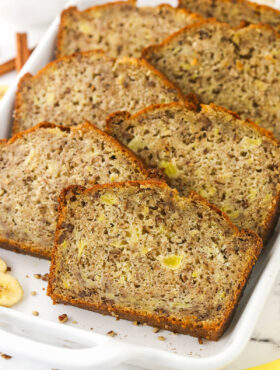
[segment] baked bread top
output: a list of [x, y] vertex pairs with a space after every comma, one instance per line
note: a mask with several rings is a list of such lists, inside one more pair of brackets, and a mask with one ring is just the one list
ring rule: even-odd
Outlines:
[[185, 8], [198, 13], [207, 18], [215, 17], [218, 21], [225, 22], [233, 26], [238, 26], [243, 21], [256, 24], [261, 23], [267, 24], [275, 28], [280, 33], [280, 11], [265, 5], [261, 5], [245, 0], [179, 0], [179, 8]]
[[48, 121], [67, 126], [83, 123], [86, 119], [103, 129], [105, 122], [105, 118], [108, 114], [120, 109], [128, 109], [132, 111], [137, 111], [152, 103], [168, 102], [183, 98], [179, 90], [160, 73], [145, 61], [132, 58], [124, 58], [116, 59], [108, 57], [101, 51], [93, 51], [73, 55], [56, 60], [50, 63], [34, 76], [27, 74], [20, 81], [16, 97], [13, 128], [14, 133], [27, 129], [42, 121]]
[[203, 103], [208, 104], [212, 102], [237, 112], [243, 118], [249, 118], [263, 127], [273, 132], [277, 139], [280, 139], [280, 35], [267, 25], [252, 25], [234, 29], [224, 23], [220, 23], [213, 20], [207, 20], [184, 28], [166, 39], [163, 43], [145, 49], [143, 54], [147, 60], [181, 88], [184, 93], [192, 92], [197, 94]]
[[21, 252], [36, 255], [41, 257], [50, 258], [54, 240], [54, 234], [57, 218], [57, 198], [63, 187], [73, 184], [85, 184], [104, 183], [126, 180], [145, 179], [150, 175], [138, 159], [124, 148], [114, 139], [88, 123], [69, 129], [48, 123], [42, 123], [29, 130], [18, 134], [8, 141], [2, 140], [0, 146], [0, 246]]
[[280, 150], [278, 142], [266, 131], [251, 122], [241, 120], [236, 114], [214, 105], [202, 105], [193, 110], [193, 105], [186, 105], [175, 103], [152, 106], [131, 116], [128, 112], [121, 112], [113, 114], [107, 119], [107, 128], [108, 132], [135, 153], [149, 166], [163, 169], [168, 178], [168, 183], [179, 190], [183, 195], [187, 195], [190, 190], [194, 190], [224, 211], [238, 227], [251, 229], [259, 234], [263, 239], [267, 240], [277, 219], [278, 208], [280, 193]]
[[136, 7], [136, 1], [127, 1], [123, 2], [109, 3], [89, 8], [83, 11], [79, 11], [76, 7], [70, 7], [62, 12], [57, 44], [57, 56], [64, 56], [77, 52], [98, 49], [102, 49], [109, 55], [113, 57], [127, 56], [132, 57], [139, 57], [143, 47], [160, 42], [168, 35], [187, 25], [202, 19], [203, 18], [184, 9], [174, 8], [166, 4], [153, 7]]
[[193, 193], [187, 198], [181, 197], [164, 183], [144, 181], [96, 186], [87, 190], [81, 187], [71, 187], [63, 191], [60, 197], [60, 212], [56, 236], [56, 240], [50, 272], [48, 293], [54, 301], [68, 303], [96, 311], [149, 324], [174, 331], [193, 335], [217, 341], [224, 331], [262, 246], [261, 239], [251, 231], [239, 231], [224, 214], [216, 209], [198, 195]]

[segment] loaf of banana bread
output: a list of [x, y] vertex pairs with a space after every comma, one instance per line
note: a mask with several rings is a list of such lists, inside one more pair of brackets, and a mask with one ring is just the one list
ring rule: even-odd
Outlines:
[[102, 49], [109, 55], [113, 57], [127, 56], [136, 57], [140, 56], [143, 47], [160, 42], [168, 35], [187, 25], [202, 19], [203, 18], [184, 9], [174, 8], [166, 4], [153, 7], [136, 7], [136, 1], [125, 1], [96, 6], [80, 11], [75, 7], [70, 7], [63, 11], [58, 35], [57, 48], [57, 56], [64, 56], [77, 52], [98, 49]]
[[83, 184], [81, 185], [128, 180], [145, 179], [150, 175], [139, 160], [131, 153], [124, 148], [114, 139], [88, 123], [70, 129], [47, 123], [42, 123], [27, 131], [18, 134], [8, 141], [2, 140], [0, 144], [0, 246], [9, 249], [46, 258], [50, 258], [54, 242], [54, 235], [57, 218], [58, 196], [63, 187], [73, 184]]
[[149, 167], [163, 168], [171, 186], [177, 188], [183, 195], [187, 195], [190, 190], [194, 190], [224, 211], [238, 227], [251, 229], [259, 234], [263, 239], [267, 240], [277, 219], [280, 193], [280, 150], [278, 142], [267, 132], [251, 122], [242, 121], [236, 114], [214, 105], [202, 105], [193, 110], [193, 106], [173, 103], [152, 106], [132, 116], [126, 112], [113, 113], [107, 120], [108, 133], [112, 135], [138, 155]]
[[267, 24], [275, 28], [280, 33], [280, 11], [265, 5], [261, 5], [245, 0], [179, 0], [179, 7], [188, 9], [191, 11], [196, 12], [206, 18], [216, 18], [218, 21], [225, 22], [233, 26], [238, 26], [243, 21], [256, 24], [261, 23]]
[[59, 59], [50, 63], [34, 76], [27, 74], [21, 79], [16, 97], [16, 103], [14, 115], [13, 133], [27, 129], [42, 121], [47, 121], [66, 126], [70, 126], [82, 123], [86, 119], [95, 124], [100, 128], [104, 128], [105, 118], [108, 114], [120, 109], [127, 109], [131, 111], [136, 111], [150, 104], [170, 101], [183, 98], [179, 90], [162, 75], [145, 61], [132, 58], [126, 58], [114, 59], [107, 56], [101, 51], [93, 51], [73, 55]]
[[243, 118], [249, 118], [263, 127], [273, 132], [277, 139], [280, 139], [280, 35], [267, 25], [250, 25], [237, 29], [233, 29], [229, 25], [212, 20], [208, 20], [186, 27], [169, 37], [161, 44], [145, 49], [144, 55], [147, 60], [181, 88], [184, 93], [192, 92], [197, 94], [204, 104], [214, 103], [223, 106], [236, 112]]
[[60, 197], [60, 211], [55, 244], [50, 273], [48, 291], [54, 302], [63, 302], [106, 314], [150, 324], [161, 328], [214, 340], [218, 339], [226, 328], [253, 266], [262, 247], [261, 239], [252, 231], [239, 231], [224, 214], [194, 192], [187, 198], [180, 197], [176, 190], [172, 190], [166, 184], [154, 181], [144, 181], [95, 186], [90, 189], [74, 186], [63, 191]]

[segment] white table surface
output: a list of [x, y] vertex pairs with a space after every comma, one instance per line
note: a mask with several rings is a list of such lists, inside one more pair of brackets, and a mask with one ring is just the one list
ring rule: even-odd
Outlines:
[[[246, 348], [240, 357], [225, 370], [242, 370], [246, 368], [263, 364], [280, 358], [280, 272], [278, 278], [274, 285], [257, 324], [252, 337]], [[15, 32], [20, 31], [28, 31], [29, 41], [29, 47], [33, 47], [37, 44], [44, 32], [47, 26], [31, 30], [17, 29], [0, 18], [0, 64], [15, 55]], [[25, 362], [21, 359], [13, 358], [6, 360], [0, 357], [0, 370], [51, 370], [37, 363]], [[13, 80], [15, 76], [15, 72], [10, 73], [0, 77], [0, 85], [9, 85]], [[114, 368], [114, 370], [134, 370], [141, 369], [134, 366], [123, 364]]]

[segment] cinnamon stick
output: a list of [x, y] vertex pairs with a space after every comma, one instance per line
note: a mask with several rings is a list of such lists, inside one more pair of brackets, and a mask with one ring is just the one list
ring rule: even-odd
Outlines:
[[27, 41], [27, 34], [25, 33], [17, 33], [16, 36], [16, 44], [17, 54], [15, 60], [15, 65], [17, 72], [19, 72], [25, 63], [29, 56], [29, 53]]
[[[2, 64], [0, 64], [0, 76], [12, 71], [15, 69], [15, 58], [13, 58]], [[29, 54], [30, 56], [34, 49], [34, 48], [30, 49], [29, 50]]]
[[15, 58], [14, 58], [12, 59], [11, 59], [4, 63], [0, 65], [0, 76], [9, 72], [10, 72], [15, 69]]

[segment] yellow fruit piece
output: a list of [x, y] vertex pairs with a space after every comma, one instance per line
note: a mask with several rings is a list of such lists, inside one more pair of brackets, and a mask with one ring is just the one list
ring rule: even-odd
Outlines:
[[5, 262], [0, 258], [0, 272], [5, 273], [7, 270], [7, 266]]
[[263, 198], [263, 200], [266, 204], [267, 203], [271, 202], [272, 198], [273, 197], [271, 193], [267, 193]]
[[222, 292], [220, 296], [223, 300], [224, 299], [226, 295], [225, 292]]
[[47, 102], [52, 103], [55, 101], [56, 95], [54, 92], [50, 92], [46, 94], [46, 98], [45, 96]]
[[134, 152], [136, 152], [140, 149], [141, 149], [145, 146], [143, 142], [139, 139], [135, 137], [127, 144], [129, 145], [127, 145], [130, 150]]
[[262, 143], [262, 139], [260, 138], [252, 139], [254, 138], [244, 137], [241, 142], [241, 143], [243, 147], [243, 148], [247, 149], [251, 148], [255, 146], [260, 146]]
[[102, 195], [101, 195], [100, 199], [101, 203], [106, 203], [104, 204], [112, 205], [116, 204], [117, 200], [116, 197], [112, 194], [104, 194]]
[[191, 70], [192, 66], [187, 62], [183, 62], [181, 63], [180, 63], [178, 67], [184, 70], [188, 70], [187, 71]]
[[97, 218], [98, 221], [103, 221], [105, 219], [105, 215], [104, 214], [100, 214]]
[[63, 282], [63, 286], [66, 288], [64, 289], [70, 289], [71, 287], [68, 281], [69, 280], [63, 279], [62, 284]]
[[231, 219], [235, 219], [239, 217], [239, 212], [234, 210], [234, 208], [229, 205], [224, 205], [225, 206], [221, 207], [221, 210], [228, 215]]
[[84, 240], [79, 240], [78, 245], [78, 259], [80, 259], [84, 250], [84, 249], [86, 246], [86, 244]]
[[159, 165], [160, 168], [164, 168], [165, 172], [166, 175], [171, 178], [175, 178], [179, 176], [180, 172], [176, 165], [177, 164], [175, 164], [171, 162], [165, 161], [161, 161]]
[[15, 304], [23, 297], [23, 290], [17, 279], [10, 275], [2, 272], [0, 272], [0, 306], [9, 307], [13, 306]]
[[61, 246], [64, 250], [68, 245], [68, 242], [66, 240], [62, 242], [64, 243], [61, 244]]
[[248, 196], [250, 201], [254, 201], [257, 195], [257, 190], [252, 188], [249, 189], [249, 194]]
[[216, 194], [216, 188], [212, 186], [205, 186], [205, 189], [202, 188], [198, 190], [198, 193], [202, 196], [206, 198], [213, 196]]
[[89, 34], [91, 33], [91, 28], [88, 23], [84, 22], [81, 22], [79, 26], [79, 28], [82, 33]]
[[46, 132], [54, 135], [63, 134], [63, 131], [61, 130], [57, 127], [53, 128], [48, 128], [44, 129], [44, 132]]
[[232, 38], [232, 40], [237, 46], [240, 42], [240, 39], [239, 34], [235, 33]]
[[141, 235], [141, 228], [140, 230], [139, 226], [135, 225], [130, 225], [129, 230], [130, 235], [129, 237], [130, 241], [133, 245], [133, 243], [138, 243], [139, 239]]
[[277, 360], [272, 362], [270, 362], [266, 364], [260, 365], [256, 367], [252, 367], [245, 370], [279, 370], [280, 368], [280, 359]]
[[197, 278], [198, 275], [196, 271], [195, 270], [192, 274], [192, 276], [193, 278]]
[[119, 176], [116, 174], [111, 174], [110, 177], [110, 182], [116, 182], [117, 181]]
[[260, 90], [263, 91], [267, 89], [268, 86], [269, 85], [260, 80], [256, 80], [255, 83], [256, 87]]
[[144, 254], [146, 254], [152, 249], [145, 246], [141, 249], [141, 253]]
[[168, 255], [170, 256], [163, 257], [161, 262], [164, 266], [174, 270], [179, 268], [181, 264], [183, 258], [182, 256], [174, 255]]

